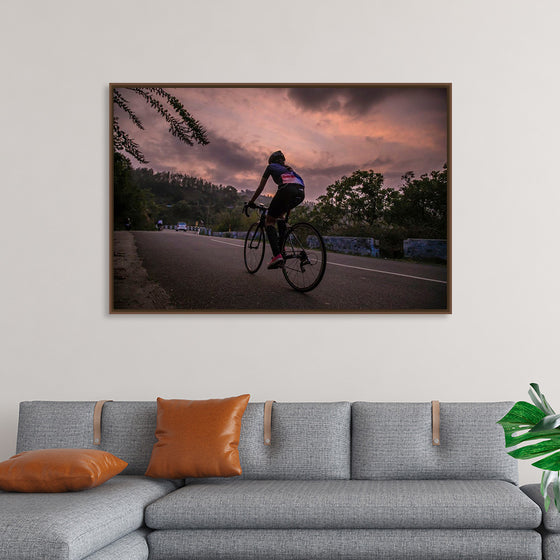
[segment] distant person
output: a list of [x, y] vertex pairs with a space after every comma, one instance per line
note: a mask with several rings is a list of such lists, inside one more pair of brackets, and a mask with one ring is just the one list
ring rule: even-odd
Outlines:
[[159, 219], [157, 223], [157, 228], [159, 232], [163, 227], [163, 223], [162, 219]]
[[125, 227], [127, 231], [130, 231], [131, 229], [132, 224], [131, 223], [131, 219], [129, 218], [127, 218], [127, 220], [125, 224]]
[[[266, 231], [272, 251], [273, 256], [268, 265], [268, 269], [280, 268], [284, 262], [281, 252], [280, 242], [284, 237], [287, 229], [286, 222], [289, 212], [305, 199], [303, 179], [286, 162], [284, 154], [280, 151], [275, 151], [269, 158], [268, 163], [258, 187], [248, 205], [254, 207], [255, 201], [260, 195], [264, 188], [269, 177], [272, 176], [274, 182], [278, 185], [278, 189], [270, 204], [266, 217]], [[276, 227], [276, 221], [278, 225], [278, 231]]]

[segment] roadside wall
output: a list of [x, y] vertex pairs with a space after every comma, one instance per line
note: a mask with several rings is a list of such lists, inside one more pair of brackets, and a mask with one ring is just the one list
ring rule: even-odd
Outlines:
[[354, 237], [331, 236], [327, 236], [323, 238], [328, 249], [333, 251], [347, 254], [351, 254], [363, 256], [378, 257], [380, 256], [379, 249], [376, 245], [374, 238]]
[[[324, 236], [323, 239], [328, 250], [339, 253], [373, 257], [380, 257], [379, 243], [374, 238], [358, 237], [332, 236]], [[427, 259], [438, 259], [447, 262], [447, 240], [443, 239], [428, 239], [410, 238], [403, 241], [404, 258]], [[236, 239], [245, 239], [247, 232], [242, 231], [220, 232], [213, 232], [202, 227], [199, 234]]]
[[447, 262], [447, 240], [433, 239], [407, 239], [403, 241], [404, 256], [407, 258], [421, 258], [440, 259]]

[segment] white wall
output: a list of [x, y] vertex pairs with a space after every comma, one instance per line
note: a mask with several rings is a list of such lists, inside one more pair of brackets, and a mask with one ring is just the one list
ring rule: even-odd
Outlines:
[[[518, 400], [526, 398], [529, 381], [538, 381], [553, 405], [560, 409], [558, 250], [560, 202], [558, 155], [560, 150], [558, 21], [560, 5], [556, 0], [468, 0], [407, 0], [326, 2], [283, 1], [274, 15], [266, 3], [255, 0], [201, 2], [172, 0], [159, 4], [144, 0], [78, 2], [29, 0], [3, 3], [1, 28], [0, 165], [2, 202], [0, 356], [2, 381], [0, 395], [0, 460], [14, 453], [18, 401], [30, 399], [92, 399], [148, 400], [156, 397], [207, 398], [250, 392], [255, 400], [378, 400], [419, 401]], [[235, 315], [109, 316], [108, 84], [112, 82], [220, 83], [225, 82], [451, 82], [453, 86], [452, 206], [453, 252], [453, 312], [452, 316], [316, 315]], [[540, 471], [523, 464], [522, 482], [537, 480]]]

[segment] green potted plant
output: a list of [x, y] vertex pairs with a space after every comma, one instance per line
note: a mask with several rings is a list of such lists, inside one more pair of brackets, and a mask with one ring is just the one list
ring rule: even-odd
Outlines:
[[507, 453], [517, 459], [533, 459], [543, 457], [532, 465], [543, 470], [540, 490], [545, 500], [545, 508], [547, 512], [552, 500], [548, 493], [548, 486], [552, 485], [555, 507], [560, 512], [560, 414], [556, 414], [549, 404], [536, 383], [530, 383], [529, 395], [534, 404], [523, 401], [517, 402], [511, 409], [498, 423], [503, 427], [505, 434], [505, 448], [515, 448]]

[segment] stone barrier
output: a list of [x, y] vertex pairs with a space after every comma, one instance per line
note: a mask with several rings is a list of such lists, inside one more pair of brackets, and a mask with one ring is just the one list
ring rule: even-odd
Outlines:
[[[214, 232], [211, 230], [209, 230], [209, 233], [204, 233], [205, 235], [209, 235], [218, 237], [234, 239], [245, 239], [247, 232], [240, 232], [236, 231], [226, 232]], [[202, 230], [201, 233], [202, 235]]]
[[[356, 237], [328, 236], [323, 237], [327, 250], [339, 253], [380, 258], [379, 244], [374, 238]], [[407, 239], [403, 241], [404, 258], [429, 259], [436, 259], [447, 262], [447, 240], [435, 239]], [[243, 231], [219, 232], [214, 232], [205, 228], [200, 228], [200, 234], [233, 239], [245, 239], [247, 232]]]
[[378, 257], [380, 256], [379, 249], [374, 239], [373, 238], [357, 237], [329, 236], [323, 237], [327, 249], [332, 251], [346, 254], [350, 254], [362, 256]]
[[404, 254], [405, 258], [423, 258], [438, 259], [447, 262], [447, 240], [443, 239], [405, 239], [403, 243]]

